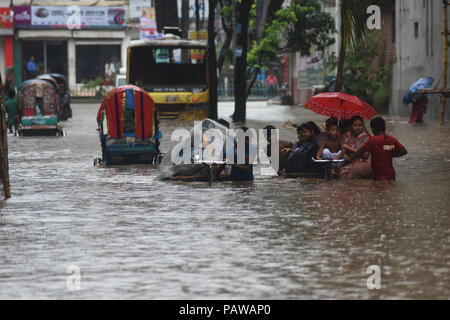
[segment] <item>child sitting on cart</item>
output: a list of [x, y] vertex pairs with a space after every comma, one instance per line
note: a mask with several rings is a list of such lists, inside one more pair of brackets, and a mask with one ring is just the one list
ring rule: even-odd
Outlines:
[[[317, 160], [339, 160], [345, 155], [345, 150], [342, 150], [341, 135], [340, 130], [337, 119], [331, 118], [327, 120], [326, 125], [327, 137], [322, 141], [321, 145], [317, 154]], [[342, 164], [333, 164], [332, 174], [336, 174], [336, 168]]]
[[317, 160], [338, 160], [342, 158], [345, 153], [342, 149], [341, 140], [341, 136], [340, 131], [337, 120], [333, 118], [327, 119], [326, 125], [327, 137], [322, 141], [321, 145], [317, 154]]
[[315, 171], [316, 167], [312, 159], [316, 155], [318, 148], [317, 144], [315, 142], [315, 137], [313, 128], [308, 124], [304, 123], [297, 128], [299, 140], [292, 148], [287, 148], [282, 151], [287, 153], [288, 151], [289, 155], [286, 172], [289, 173], [295, 173]]

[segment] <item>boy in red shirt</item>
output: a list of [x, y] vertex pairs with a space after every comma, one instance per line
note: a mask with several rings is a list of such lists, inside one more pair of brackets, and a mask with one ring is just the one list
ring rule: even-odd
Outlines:
[[352, 159], [360, 158], [364, 153], [370, 153], [372, 157], [371, 163], [374, 176], [376, 181], [395, 181], [396, 177], [394, 168], [393, 167], [393, 157], [401, 157], [407, 154], [406, 148], [396, 139], [386, 134], [386, 125], [384, 119], [380, 118], [376, 118], [371, 121], [371, 126], [374, 136], [369, 139], [365, 146], [360, 149], [357, 153], [353, 154]]

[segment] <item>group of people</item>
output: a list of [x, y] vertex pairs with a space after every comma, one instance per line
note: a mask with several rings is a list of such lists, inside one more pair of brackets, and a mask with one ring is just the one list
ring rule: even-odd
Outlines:
[[[319, 160], [328, 160], [332, 162], [332, 174], [337, 177], [347, 179], [372, 178], [378, 181], [396, 181], [396, 176], [393, 164], [393, 158], [407, 155], [407, 149], [395, 138], [386, 134], [386, 121], [379, 117], [373, 119], [370, 123], [373, 135], [366, 129], [363, 118], [356, 116], [349, 120], [341, 122], [333, 118], [326, 120], [326, 129], [324, 133], [315, 122], [305, 122], [297, 128], [299, 142], [293, 143], [288, 141], [278, 140], [280, 169], [278, 174], [293, 173], [320, 172]], [[251, 145], [249, 137], [245, 136], [245, 162], [238, 163], [236, 146], [239, 142], [239, 137], [235, 138], [234, 164], [228, 166], [230, 170], [229, 175], [231, 181], [250, 181], [254, 179], [253, 166], [250, 160], [252, 154], [256, 155], [256, 147]], [[266, 125], [265, 131], [268, 144], [267, 149], [268, 158], [272, 159], [271, 153], [273, 140], [272, 133], [275, 127]], [[231, 127], [226, 120], [221, 119], [217, 121], [227, 128]], [[244, 133], [249, 129], [245, 127], [241, 127]]]
[[294, 144], [284, 141], [280, 141], [280, 170], [279, 174], [290, 173], [315, 172], [319, 167], [318, 160], [327, 160], [332, 161], [332, 174], [337, 177], [348, 179], [365, 178], [373, 178], [378, 181], [394, 181], [396, 178], [393, 166], [393, 158], [403, 156], [407, 154], [405, 147], [396, 139], [386, 134], [386, 125], [385, 120], [379, 117], [371, 121], [372, 136], [366, 128], [362, 117], [356, 116], [349, 120], [341, 122], [333, 118], [326, 120], [326, 131], [322, 132], [314, 122], [307, 122], [297, 127], [299, 141]]

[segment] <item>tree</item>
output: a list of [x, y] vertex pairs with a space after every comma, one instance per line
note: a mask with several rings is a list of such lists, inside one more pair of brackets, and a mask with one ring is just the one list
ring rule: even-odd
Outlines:
[[214, 120], [218, 118], [217, 111], [218, 98], [217, 89], [218, 84], [217, 73], [216, 48], [215, 42], [216, 34], [214, 22], [215, 22], [215, 11], [217, 4], [217, 0], [209, 0], [209, 7], [208, 30], [208, 50], [209, 72], [210, 101], [209, 106], [209, 117]]
[[335, 91], [339, 93], [342, 89], [342, 78], [343, 76], [345, 59], [348, 46], [356, 47], [358, 41], [363, 41], [366, 31], [366, 25], [367, 13], [366, 15], [367, 4], [367, 0], [340, 0], [339, 6], [340, 14], [340, 45], [339, 50], [337, 71], [336, 80], [336, 86]]
[[336, 87], [335, 91], [338, 92], [342, 90], [342, 80], [347, 49], [350, 47], [354, 49], [361, 43], [364, 44], [367, 38], [367, 18], [368, 20], [367, 8], [372, 5], [376, 5], [384, 7], [392, 5], [392, 0], [340, 0], [339, 6], [340, 12], [340, 46], [338, 60], [336, 80]]
[[[246, 114], [246, 101], [249, 94], [259, 72], [267, 62], [276, 60], [280, 53], [293, 51], [300, 52], [303, 56], [310, 55], [313, 49], [321, 51], [335, 42], [331, 35], [335, 31], [333, 18], [328, 14], [322, 11], [320, 2], [316, 0], [293, 0], [288, 8], [282, 8], [284, 0], [271, 0], [268, 11], [264, 34], [261, 40], [257, 39], [257, 11], [256, 0], [239, 0], [235, 1], [225, 0], [219, 0], [221, 7], [222, 22], [226, 34], [226, 38], [219, 55], [218, 62], [219, 71], [221, 70], [234, 34], [236, 38], [236, 44], [234, 53], [235, 59], [235, 77], [234, 81], [235, 93], [235, 111], [233, 117], [233, 122], [245, 122]], [[236, 23], [231, 23], [235, 17]]]
[[235, 77], [234, 81], [235, 93], [235, 110], [233, 116], [233, 122], [245, 122], [246, 118], [247, 83], [247, 65], [248, 43], [248, 35], [249, 27], [250, 11], [254, 2], [253, 0], [242, 0], [236, 3], [236, 21], [235, 32], [236, 36], [235, 61]]
[[221, 47], [217, 63], [219, 72], [220, 74], [226, 59], [226, 57], [232, 42], [234, 33], [233, 26], [233, 12], [231, 2], [231, 0], [219, 0], [220, 7], [220, 11], [222, 23], [223, 28], [226, 35], [225, 39]]
[[[265, 29], [264, 36], [259, 43], [253, 40], [252, 47], [248, 57], [249, 73], [250, 80], [247, 89], [247, 95], [249, 94], [255, 81], [257, 76], [264, 64], [269, 61], [273, 61], [278, 58], [279, 53], [288, 52], [298, 52], [303, 56], [309, 56], [313, 50], [321, 52], [334, 43], [334, 39], [330, 35], [335, 31], [334, 24], [334, 19], [327, 13], [322, 11], [321, 5], [318, 0], [296, 0], [292, 1], [291, 6], [286, 8], [282, 8], [283, 1], [279, 0], [271, 1]], [[252, 16], [251, 26], [256, 25], [256, 16]], [[254, 31], [252, 37], [256, 37]]]
[[182, 0], [182, 6], [181, 10], [182, 14], [181, 22], [182, 36], [183, 39], [188, 39], [189, 27], [189, 0]]

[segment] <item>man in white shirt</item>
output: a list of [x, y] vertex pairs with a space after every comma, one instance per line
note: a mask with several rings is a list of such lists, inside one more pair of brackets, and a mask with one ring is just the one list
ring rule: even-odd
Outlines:
[[109, 59], [106, 61], [105, 68], [105, 86], [110, 86], [114, 85], [114, 75], [116, 71], [115, 70], [114, 64]]

